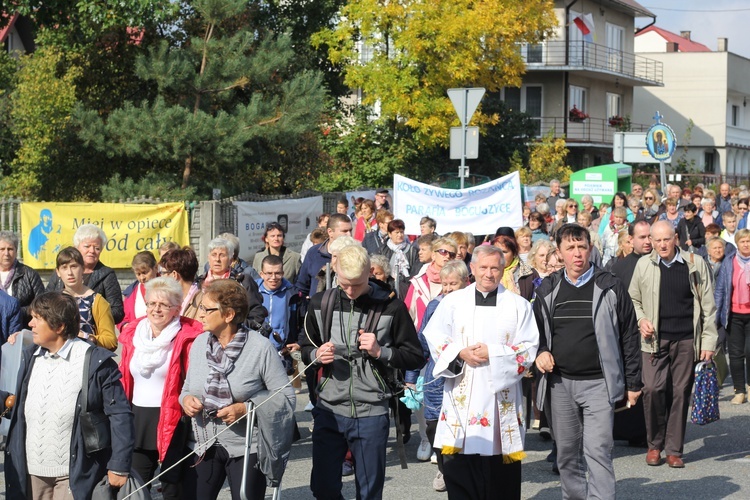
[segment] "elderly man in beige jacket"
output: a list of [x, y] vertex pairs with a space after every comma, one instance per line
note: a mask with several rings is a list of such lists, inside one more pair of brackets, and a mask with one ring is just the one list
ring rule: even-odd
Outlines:
[[[697, 360], [710, 360], [714, 354], [718, 338], [715, 321], [716, 311], [709, 269], [703, 258], [680, 250], [677, 245], [675, 232], [670, 223], [661, 220], [651, 227], [653, 250], [651, 254], [640, 259], [636, 266], [629, 288], [642, 338], [641, 347], [643, 359], [643, 397], [649, 450], [646, 457], [646, 464], [656, 466], [662, 463], [661, 452], [665, 451], [667, 464], [673, 468], [683, 468], [682, 454], [687, 416], [694, 377], [694, 365]], [[667, 383], [671, 380], [671, 403], [666, 400], [669, 390]]]

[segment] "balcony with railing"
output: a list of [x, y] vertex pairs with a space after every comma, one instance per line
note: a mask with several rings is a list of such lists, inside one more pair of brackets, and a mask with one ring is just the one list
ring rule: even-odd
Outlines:
[[581, 71], [591, 73], [593, 77], [607, 80], [618, 81], [624, 84], [637, 85], [663, 85], [663, 63], [632, 53], [584, 41], [571, 41], [568, 48], [564, 40], [551, 40], [538, 45], [526, 45], [521, 47], [521, 52], [527, 65], [527, 71]]
[[[620, 131], [617, 127], [611, 126], [608, 119], [592, 118], [587, 118], [581, 122], [571, 121], [567, 118], [559, 117], [540, 117], [532, 119], [538, 123], [537, 132], [540, 137], [552, 130], [555, 138], [564, 137], [568, 144], [613, 145], [613, 133]], [[629, 129], [632, 132], [646, 132], [650, 125], [637, 124], [631, 123]], [[567, 123], [567, 133], [565, 128]]]

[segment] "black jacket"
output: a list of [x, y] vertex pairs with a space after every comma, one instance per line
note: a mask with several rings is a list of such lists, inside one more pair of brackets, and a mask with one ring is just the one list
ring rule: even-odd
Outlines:
[[[99, 262], [95, 267], [89, 279], [87, 287], [100, 294], [109, 303], [115, 324], [119, 324], [125, 317], [122, 295], [122, 290], [114, 270]], [[46, 291], [63, 291], [64, 285], [56, 273], [53, 273], [47, 286]]]
[[[111, 435], [111, 447], [89, 455], [85, 452], [83, 437], [78, 415], [80, 408], [80, 393], [77, 400], [70, 447], [70, 487], [75, 500], [89, 500], [96, 484], [106, 475], [108, 470], [127, 472], [131, 471], [134, 436], [133, 414], [120, 381], [121, 373], [113, 358], [115, 354], [103, 348], [95, 347], [90, 360], [88, 406], [90, 411], [102, 411], [109, 419]], [[19, 384], [16, 392], [17, 400], [12, 413], [4, 460], [6, 490], [6, 500], [25, 500], [28, 496], [28, 477], [26, 459], [26, 426], [25, 405], [31, 372], [36, 358], [33, 354], [39, 346], [33, 345], [24, 349], [19, 376]]]
[[22, 326], [26, 328], [31, 318], [28, 308], [35, 297], [45, 291], [42, 281], [38, 273], [33, 269], [17, 261], [15, 262], [15, 273], [13, 277], [11, 285], [12, 295], [18, 300], [22, 310]]
[[[397, 369], [420, 369], [426, 362], [414, 325], [403, 302], [390, 296], [391, 292], [384, 283], [373, 280], [369, 282], [369, 291], [352, 301], [342, 290], [337, 289], [332, 314], [331, 331], [322, 331], [324, 322], [321, 311], [324, 292], [312, 296], [305, 322], [305, 330], [299, 337], [303, 361], [310, 365], [315, 358], [317, 348], [329, 340], [335, 344], [335, 357], [332, 363], [324, 366], [324, 377], [318, 387], [318, 404], [330, 411], [347, 417], [372, 416], [388, 413], [388, 400], [391, 394], [380, 373], [375, 370], [380, 366]], [[376, 337], [382, 349], [379, 361], [363, 357], [357, 346], [356, 330], [364, 328], [369, 311], [377, 303], [386, 303], [376, 327]]]
[[689, 221], [683, 218], [679, 221], [676, 230], [677, 235], [680, 241], [680, 248], [685, 251], [689, 249], [685, 242], [690, 239], [693, 247], [700, 248], [705, 244], [705, 228], [701, 220], [696, 215]]
[[385, 246], [385, 242], [387, 239], [387, 235], [381, 239], [380, 235], [379, 230], [375, 230], [370, 232], [366, 234], [363, 240], [362, 245], [367, 251], [369, 255], [382, 254], [381, 249]]

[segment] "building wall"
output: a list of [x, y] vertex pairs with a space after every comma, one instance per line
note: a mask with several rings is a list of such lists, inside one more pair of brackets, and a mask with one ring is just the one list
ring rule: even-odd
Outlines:
[[642, 34], [634, 38], [634, 51], [637, 53], [662, 53], [666, 52], [667, 44], [663, 37], [654, 31], [650, 31], [650, 32]]
[[657, 53], [643, 54], [648, 57], [664, 63], [664, 87], [638, 87], [634, 89], [633, 121], [650, 124], [657, 109], [663, 116], [663, 121], [672, 127], [678, 139], [678, 147], [683, 140], [691, 118], [694, 123], [690, 144], [695, 147], [710, 147], [723, 146], [726, 141], [727, 79], [727, 63], [728, 53], [715, 52], [705, 53]]

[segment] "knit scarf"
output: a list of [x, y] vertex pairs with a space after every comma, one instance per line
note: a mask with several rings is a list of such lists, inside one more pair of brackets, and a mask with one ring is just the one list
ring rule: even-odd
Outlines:
[[737, 291], [736, 291], [739, 304], [750, 304], [750, 257], [744, 258], [737, 252], [737, 260], [740, 270], [738, 281], [739, 284], [745, 283], [746, 286], [739, 286]]
[[214, 412], [234, 403], [227, 378], [228, 374], [233, 370], [234, 364], [243, 348], [247, 338], [247, 331], [241, 328], [223, 349], [216, 335], [208, 335], [206, 356], [209, 372], [204, 388], [204, 407], [209, 413]]
[[166, 360], [173, 341], [181, 329], [180, 319], [178, 315], [165, 327], [157, 337], [153, 338], [153, 330], [150, 321], [146, 318], [139, 322], [134, 332], [133, 343], [134, 348], [133, 361], [141, 376], [148, 377], [158, 368], [163, 365]]
[[426, 268], [426, 273], [428, 281], [432, 283], [441, 283], [440, 271], [434, 263], [432, 263]]
[[14, 263], [7, 275], [5, 282], [0, 282], [0, 287], [4, 291], [10, 295], [11, 293], [11, 288], [16, 269], [16, 265], [14, 261]]
[[389, 238], [386, 243], [389, 249], [393, 251], [390, 261], [391, 271], [391, 275], [395, 280], [399, 270], [403, 276], [408, 278], [410, 276], [409, 271], [410, 266], [404, 252], [408, 247], [408, 242], [404, 241], [400, 244], [396, 244]]
[[519, 263], [519, 259], [516, 255], [513, 260], [509, 265], [505, 267], [503, 275], [501, 279], [501, 283], [503, 287], [512, 292], [516, 294], [520, 294], [515, 282], [513, 275], [514, 271], [518, 267]]

